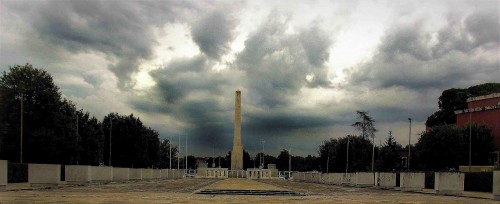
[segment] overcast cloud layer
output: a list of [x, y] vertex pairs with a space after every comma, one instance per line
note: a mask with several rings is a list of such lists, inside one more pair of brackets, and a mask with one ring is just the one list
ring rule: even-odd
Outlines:
[[31, 63], [50, 72], [66, 97], [99, 118], [110, 112], [137, 115], [147, 124], [158, 130], [163, 138], [188, 139], [190, 153], [197, 155], [211, 155], [213, 147], [217, 155], [224, 155], [231, 149], [234, 117], [234, 90], [242, 89], [242, 134], [244, 148], [254, 154], [261, 149], [260, 138], [265, 140], [266, 152], [276, 154], [282, 149], [292, 148], [293, 153], [303, 155], [316, 155], [318, 145], [327, 138], [334, 138], [357, 133], [350, 125], [356, 121], [355, 110], [367, 110], [376, 119], [376, 142], [384, 141], [391, 129], [398, 141], [404, 144], [408, 142], [408, 117], [413, 118], [412, 143], [416, 142], [427, 117], [437, 109], [437, 98], [443, 90], [450, 88], [463, 88], [487, 82], [499, 82], [500, 74], [500, 30], [498, 1], [397, 1], [294, 1], [283, 3], [279, 1], [229, 1], [213, 2], [191, 1], [13, 1], [0, 0], [0, 72], [15, 64]]

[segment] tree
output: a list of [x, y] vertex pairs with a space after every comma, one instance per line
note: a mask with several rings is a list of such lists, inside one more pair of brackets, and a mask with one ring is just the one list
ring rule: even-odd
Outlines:
[[[375, 120], [370, 116], [368, 115], [368, 111], [361, 111], [357, 110], [356, 112], [358, 116], [358, 121], [351, 125], [357, 129], [355, 130], [362, 131], [362, 138], [364, 139], [370, 137], [372, 138], [372, 167], [372, 172], [374, 169], [375, 149], [374, 139], [375, 135], [374, 134], [377, 130], [375, 129], [374, 124]], [[365, 155], [361, 155], [363, 161]], [[362, 149], [363, 153], [364, 149]], [[364, 146], [361, 147], [364, 148]]]
[[352, 125], [355, 129], [362, 132], [362, 138], [374, 137], [374, 133], [377, 131], [374, 126], [374, 124], [375, 120], [370, 116], [367, 114], [370, 112], [366, 111], [363, 111], [357, 110], [356, 113], [359, 121], [357, 121], [353, 124]]
[[392, 135], [392, 131], [389, 131], [389, 135], [385, 142], [384, 146], [382, 146], [379, 152], [379, 158], [376, 163], [377, 163], [377, 169], [380, 171], [392, 171], [399, 170], [402, 168], [400, 162], [401, 162], [401, 158], [400, 153], [402, 149], [402, 147], [395, 139]]
[[7, 128], [0, 132], [0, 139], [1, 143], [0, 152], [0, 157], [12, 161], [20, 161], [20, 109], [21, 97], [23, 100], [23, 161], [37, 163], [71, 163], [72, 158], [75, 158], [75, 149], [76, 128], [74, 124], [74, 118], [75, 107], [70, 101], [62, 100], [59, 88], [55, 85], [51, 76], [45, 71], [38, 68], [34, 68], [31, 64], [10, 66], [8, 72], [4, 72], [0, 79], [0, 85], [4, 91], [0, 108], [0, 123]]
[[[458, 169], [459, 165], [468, 165], [469, 141], [469, 131], [468, 127], [460, 128], [450, 125], [445, 125], [441, 126], [437, 126], [428, 132], [424, 132], [415, 146], [415, 152], [418, 157], [417, 168], [421, 170], [429, 170], [436, 171], [454, 169]], [[490, 152], [493, 152], [493, 137], [490, 129], [483, 125], [472, 125], [472, 159], [473, 165], [483, 165], [490, 164], [488, 160]]]
[[277, 157], [277, 161], [276, 163], [277, 169], [279, 169], [281, 171], [288, 171], [289, 169], [289, 160], [290, 155], [288, 151], [288, 150], [283, 149]]
[[[160, 144], [159, 153], [159, 157], [158, 161], [156, 165], [159, 168], [170, 168], [170, 161], [172, 161], [172, 168], [177, 165], [176, 160], [176, 159], [178, 152], [178, 151], [177, 147], [171, 146], [170, 140], [166, 139], [163, 139]], [[172, 158], [172, 160], [169, 159]]]
[[103, 155], [104, 135], [101, 122], [97, 120], [94, 116], [90, 117], [90, 112], [83, 113], [83, 109], [76, 112], [78, 123], [77, 154], [77, 163], [84, 165], [98, 165], [103, 163]]
[[[320, 166], [322, 171], [326, 173], [326, 167], [328, 159], [328, 155], [330, 155], [329, 164], [329, 172], [345, 172], [346, 168], [347, 158], [347, 145], [349, 142], [349, 160], [348, 171], [365, 171], [369, 170], [371, 162], [371, 158], [362, 155], [367, 154], [373, 151], [369, 148], [372, 147], [371, 142], [361, 136], [355, 136], [349, 135], [347, 136], [336, 139], [332, 139], [325, 141], [320, 145], [318, 153], [320, 157], [318, 159], [318, 166]], [[378, 152], [377, 148], [375, 152]]]

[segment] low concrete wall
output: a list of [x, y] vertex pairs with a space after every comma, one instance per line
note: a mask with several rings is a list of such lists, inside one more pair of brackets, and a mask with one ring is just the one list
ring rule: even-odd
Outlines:
[[356, 173], [346, 173], [348, 174], [343, 174], [342, 183], [342, 184], [352, 186], [352, 185], [356, 185]]
[[161, 179], [169, 179], [169, 175], [170, 175], [169, 169], [161, 169]]
[[459, 195], [463, 194], [464, 190], [464, 177], [465, 177], [463, 173], [453, 172], [435, 172], [435, 185], [434, 185], [436, 193], [439, 194], [455, 195]]
[[313, 173], [311, 173], [311, 180], [310, 182], [316, 183], [320, 183], [321, 175], [321, 173], [317, 172]]
[[396, 178], [396, 173], [377, 172], [376, 175], [377, 187], [379, 188], [388, 189], [395, 188], [396, 186], [397, 181]]
[[493, 174], [493, 199], [499, 201], [500, 199], [500, 171], [494, 171]]
[[129, 179], [132, 180], [142, 180], [142, 169], [130, 168], [129, 171]]
[[342, 183], [344, 173], [329, 173], [328, 176], [328, 183], [330, 184], [337, 185], [341, 185]]
[[293, 179], [294, 181], [303, 182], [305, 181], [305, 173], [303, 172], [298, 172], [293, 174]]
[[94, 182], [109, 182], [113, 180], [113, 167], [105, 166], [91, 166], [91, 181]]
[[404, 172], [400, 173], [400, 189], [403, 191], [420, 191], [425, 188], [425, 173], [407, 172]]
[[0, 191], [4, 191], [6, 188], [7, 183], [8, 179], [8, 173], [7, 175], [8, 165], [8, 161], [6, 160], [0, 160]]
[[144, 180], [148, 180], [152, 179], [153, 175], [153, 169], [141, 169], [142, 173], [142, 179]]
[[375, 182], [374, 181], [374, 173], [370, 172], [356, 172], [356, 178], [355, 180], [356, 186], [374, 186]]
[[325, 184], [329, 184], [329, 179], [330, 173], [321, 173], [320, 178], [320, 183]]
[[85, 165], [65, 165], [65, 181], [69, 184], [82, 184], [91, 182], [91, 166]]
[[159, 169], [153, 169], [152, 172], [153, 170], [152, 174], [152, 178], [155, 179], [161, 179], [161, 170]]
[[28, 181], [31, 186], [57, 185], [60, 181], [61, 175], [61, 165], [57, 164], [28, 164]]
[[113, 177], [113, 181], [128, 181], [129, 179], [130, 169], [128, 168], [123, 168], [113, 167], [113, 174], [112, 172]]

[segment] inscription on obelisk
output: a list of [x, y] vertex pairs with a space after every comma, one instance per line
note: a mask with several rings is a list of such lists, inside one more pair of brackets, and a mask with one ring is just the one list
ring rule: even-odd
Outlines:
[[241, 91], [237, 89], [236, 94], [235, 101], [234, 132], [233, 145], [233, 149], [231, 153], [231, 170], [242, 170], [243, 168], [243, 148], [241, 140]]

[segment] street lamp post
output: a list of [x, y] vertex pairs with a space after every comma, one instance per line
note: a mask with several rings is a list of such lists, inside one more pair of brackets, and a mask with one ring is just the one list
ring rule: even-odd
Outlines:
[[172, 136], [170, 136], [169, 145], [169, 169], [172, 169], [172, 154], [171, 156], [172, 152], [172, 147], [171, 149], [172, 145]]
[[407, 163], [408, 171], [410, 170], [410, 166], [411, 150], [411, 123], [412, 119], [410, 118], [408, 118], [409, 122], [409, 137], [408, 152], [408, 159]]
[[469, 172], [471, 172], [471, 150], [472, 146], [471, 148], [472, 139], [470, 138], [472, 138], [471, 134], [472, 136], [472, 126], [471, 115], [471, 111], [469, 108]]
[[109, 166], [111, 166], [112, 152], [112, 118], [114, 117], [110, 116], [110, 128], [109, 143]]
[[289, 172], [288, 179], [290, 179], [291, 175], [291, 147], [289, 150]]
[[20, 163], [23, 163], [23, 104], [24, 98], [23, 94], [21, 91], [20, 101], [21, 99], [21, 103], [20, 120]]
[[347, 154], [346, 159], [346, 175], [348, 171], [349, 154], [349, 143], [350, 141], [348, 136], [347, 140], [348, 138], [347, 145], [347, 152], [346, 156]]

